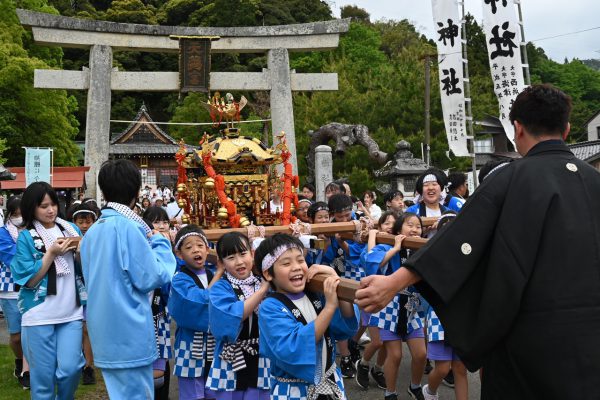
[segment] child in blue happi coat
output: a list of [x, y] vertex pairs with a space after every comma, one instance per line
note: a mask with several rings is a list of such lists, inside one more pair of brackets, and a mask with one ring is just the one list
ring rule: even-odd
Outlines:
[[[167, 306], [171, 287], [171, 283], [167, 283], [158, 288], [155, 288], [151, 295], [152, 312], [156, 341], [158, 352], [158, 357], [153, 363], [153, 373], [155, 389], [154, 394], [155, 400], [168, 400], [170, 385], [170, 368], [169, 361], [172, 357], [172, 349], [170, 327], [171, 319], [171, 315]], [[170, 240], [169, 222], [167, 213], [165, 208], [153, 206], [146, 209], [143, 213], [142, 217], [147, 224], [166, 238]]]
[[[366, 327], [368, 330], [371, 341], [365, 348], [361, 359], [356, 362], [355, 366], [357, 371], [356, 378], [356, 383], [364, 389], [368, 389], [369, 385], [369, 374], [379, 388], [386, 389], [386, 383], [383, 368], [386, 357], [386, 350], [380, 338], [379, 329], [376, 325], [370, 325], [371, 314], [361, 310], [361, 328], [357, 334]], [[378, 229], [374, 229], [369, 231], [367, 247], [363, 251], [361, 255], [361, 264], [366, 271], [366, 265], [367, 255], [373, 248], [377, 246], [376, 239], [377, 232], [392, 234], [393, 227], [398, 217], [395, 211], [385, 211], [380, 217], [378, 221]], [[369, 368], [370, 360], [376, 352], [377, 358], [375, 366]]]
[[17, 239], [20, 231], [23, 230], [22, 223], [23, 221], [20, 208], [21, 200], [21, 196], [12, 196], [8, 199], [5, 220], [5, 225], [0, 227], [0, 305], [6, 321], [9, 335], [9, 345], [15, 356], [15, 367], [13, 371], [13, 375], [24, 389], [29, 389], [30, 385], [30, 378], [29, 365], [23, 355], [21, 336], [21, 321], [22, 317], [17, 306], [20, 287], [20, 285], [16, 284], [11, 272], [10, 265], [16, 253]]
[[[332, 268], [316, 264], [309, 269], [305, 262], [302, 243], [296, 238], [285, 234], [278, 234], [264, 240], [257, 249], [255, 255], [255, 265], [260, 267], [264, 278], [270, 282], [273, 290], [260, 306], [260, 352], [271, 359], [271, 399], [275, 400], [336, 399], [340, 400], [346, 398], [340, 372], [335, 365], [335, 341], [352, 337], [358, 326], [353, 304], [338, 300], [336, 290], [340, 279]], [[324, 296], [305, 291], [306, 282], [317, 273], [328, 275], [324, 283]]]
[[[318, 201], [310, 205], [307, 211], [307, 215], [311, 224], [321, 224], [330, 222], [329, 211], [327, 203]], [[329, 247], [329, 240], [326, 236], [321, 234], [317, 237], [327, 241], [327, 248], [323, 249], [308, 249], [305, 258], [308, 266], [315, 264], [322, 264], [324, 255]]]
[[[385, 400], [397, 400], [396, 388], [397, 376], [402, 356], [402, 341], [406, 342], [411, 353], [411, 382], [407, 391], [412, 398], [419, 399], [422, 395], [421, 382], [426, 361], [426, 352], [422, 316], [418, 313], [419, 304], [418, 295], [413, 287], [397, 294], [391, 302], [380, 312], [371, 314], [369, 325], [379, 327], [379, 336], [385, 348], [386, 354], [384, 369], [386, 384]], [[402, 248], [402, 242], [407, 237], [421, 237], [422, 231], [421, 219], [413, 213], [406, 213], [393, 224], [392, 232], [395, 236], [395, 245], [379, 244], [368, 251], [366, 257], [366, 269], [368, 275], [378, 274], [389, 275], [399, 269], [404, 261], [409, 255], [409, 250]], [[373, 234], [370, 234], [370, 242], [374, 241]]]
[[231, 232], [224, 235], [217, 243], [218, 266], [225, 269], [224, 277], [212, 286], [209, 292], [209, 323], [210, 329], [216, 340], [215, 355], [205, 386], [216, 393], [216, 400], [267, 400], [269, 396], [269, 385], [270, 375], [269, 360], [259, 355], [258, 306], [269, 290], [269, 284], [253, 273], [253, 256], [248, 238], [238, 232]]
[[[338, 233], [331, 240], [331, 244], [325, 252], [323, 259], [323, 264], [328, 264], [335, 269], [341, 277], [359, 281], [366, 276], [360, 262], [360, 256], [366, 244], [359, 243], [353, 240], [345, 240], [340, 238]], [[356, 372], [354, 363], [361, 358], [358, 346], [351, 337], [348, 341], [344, 340], [338, 342], [341, 357], [340, 364], [341, 371], [344, 378], [350, 378], [354, 377]], [[354, 217], [352, 212], [353, 204], [352, 199], [348, 196], [344, 194], [334, 194], [329, 198], [328, 205], [329, 211], [332, 218], [332, 222], [347, 222], [352, 221]]]
[[215, 345], [215, 341], [209, 329], [209, 288], [222, 277], [223, 270], [219, 269], [216, 274], [204, 268], [208, 253], [209, 244], [201, 228], [196, 225], [187, 225], [178, 232], [175, 239], [175, 252], [178, 258], [184, 262], [179, 272], [173, 277], [168, 307], [177, 324], [175, 343], [175, 362], [174, 375], [178, 377], [179, 400], [215, 399], [215, 393], [205, 388], [205, 381], [212, 363]]

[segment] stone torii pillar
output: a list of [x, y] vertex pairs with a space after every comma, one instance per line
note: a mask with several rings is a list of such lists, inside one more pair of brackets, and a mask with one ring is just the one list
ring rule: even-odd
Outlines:
[[[272, 125], [272, 132], [273, 136], [279, 135], [282, 131], [286, 133], [286, 140], [288, 148], [293, 158], [296, 154], [296, 146], [293, 109], [292, 90], [289, 63], [289, 57], [287, 49], [283, 48], [278, 48], [269, 50], [267, 59], [271, 85], [270, 102]], [[292, 159], [293, 173], [297, 175], [297, 157]], [[276, 143], [274, 139], [273, 143]]]
[[97, 186], [97, 178], [100, 167], [108, 158], [110, 139], [110, 119], [111, 89], [110, 85], [112, 68], [113, 55], [111, 47], [103, 45], [93, 45], [90, 50], [90, 58], [89, 79], [91, 83], [88, 90], [86, 122], [85, 158], [84, 164], [90, 166], [90, 170], [86, 174], [89, 196], [97, 199], [99, 205], [99, 190]]
[[99, 197], [96, 188], [97, 174], [101, 164], [108, 159], [109, 151], [111, 95], [111, 90], [132, 91], [179, 91], [179, 72], [125, 72], [112, 68], [112, 52], [117, 51], [136, 51], [178, 53], [180, 44], [170, 36], [218, 36], [222, 39], [212, 43], [211, 53], [267, 53], [268, 68], [260, 72], [248, 73], [226, 72], [210, 72], [210, 90], [253, 91], [270, 91], [271, 103], [272, 132], [274, 136], [284, 131], [292, 157], [291, 162], [297, 175], [297, 160], [292, 99], [292, 91], [338, 90], [337, 73], [304, 74], [289, 70], [289, 51], [303, 52], [331, 50], [338, 47], [340, 34], [349, 31], [349, 19], [289, 25], [248, 27], [192, 27], [128, 24], [72, 18], [18, 9], [17, 14], [22, 25], [31, 29], [35, 44], [90, 49], [90, 66], [80, 71], [50, 70], [34, 70], [34, 88], [88, 90], [88, 106], [86, 127], [85, 164], [91, 167], [86, 179], [89, 197]]

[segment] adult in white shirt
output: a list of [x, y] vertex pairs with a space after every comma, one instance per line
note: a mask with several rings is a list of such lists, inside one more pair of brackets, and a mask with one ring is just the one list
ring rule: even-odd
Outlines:
[[22, 314], [22, 334], [23, 351], [32, 368], [30, 374], [32, 399], [72, 399], [77, 388], [82, 368], [85, 363], [82, 351], [82, 324], [83, 314], [82, 305], [87, 298], [83, 281], [82, 271], [78, 259], [78, 242], [72, 239], [80, 236], [78, 227], [57, 217], [58, 211], [58, 198], [51, 186], [44, 182], [37, 182], [29, 185], [22, 197], [21, 206], [24, 229], [18, 236], [16, 253], [11, 264], [11, 270], [15, 283], [21, 285], [19, 296], [19, 307]]
[[182, 216], [184, 212], [179, 206], [176, 201], [175, 198], [171, 198], [171, 200], [166, 207], [166, 209], [168, 216], [171, 221], [175, 219], [179, 221], [180, 221]]
[[381, 217], [382, 211], [381, 209], [375, 202], [377, 198], [376, 194], [372, 191], [366, 190], [363, 198], [365, 207], [368, 211], [372, 220], [377, 221]]

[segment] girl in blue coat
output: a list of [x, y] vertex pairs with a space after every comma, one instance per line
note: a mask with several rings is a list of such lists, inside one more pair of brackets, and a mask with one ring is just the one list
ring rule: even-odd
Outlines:
[[270, 372], [269, 361], [258, 354], [259, 322], [258, 306], [268, 292], [269, 284], [253, 273], [253, 258], [250, 244], [246, 236], [236, 232], [232, 232], [224, 235], [217, 243], [218, 265], [225, 270], [224, 277], [213, 285], [209, 292], [209, 321], [210, 329], [216, 340], [215, 354], [206, 384], [207, 388], [215, 391], [217, 400], [265, 400], [269, 398], [269, 388]]

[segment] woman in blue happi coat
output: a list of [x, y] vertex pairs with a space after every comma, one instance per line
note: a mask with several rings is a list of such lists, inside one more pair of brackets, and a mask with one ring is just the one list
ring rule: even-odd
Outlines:
[[83, 312], [82, 305], [87, 299], [78, 252], [78, 242], [71, 239], [80, 237], [80, 231], [75, 225], [58, 217], [58, 197], [50, 185], [44, 182], [35, 182], [28, 186], [22, 197], [21, 208], [24, 229], [18, 236], [16, 253], [11, 264], [11, 270], [15, 283], [21, 285], [18, 304], [22, 317], [22, 335], [23, 351], [30, 365], [31, 395], [32, 399], [72, 399], [77, 388], [84, 361], [82, 350], [82, 326]]

